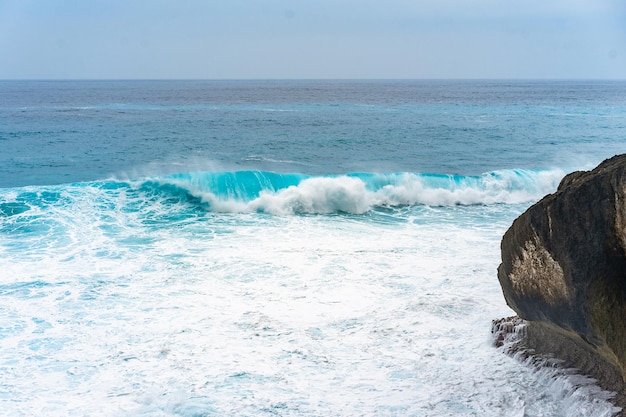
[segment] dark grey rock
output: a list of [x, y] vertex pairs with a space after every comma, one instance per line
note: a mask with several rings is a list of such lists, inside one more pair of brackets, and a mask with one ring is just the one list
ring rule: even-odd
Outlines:
[[498, 269], [498, 276], [507, 304], [527, 323], [523, 345], [539, 354], [551, 354], [562, 360], [565, 366], [577, 368], [598, 380], [599, 385], [608, 390], [617, 392], [616, 402], [625, 409], [626, 349], [626, 155], [619, 155], [605, 161], [592, 171], [579, 171], [565, 176], [555, 193], [545, 197], [516, 219], [504, 236], [501, 244], [502, 262]]

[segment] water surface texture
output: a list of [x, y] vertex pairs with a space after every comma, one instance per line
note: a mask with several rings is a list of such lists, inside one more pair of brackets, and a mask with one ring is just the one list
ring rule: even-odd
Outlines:
[[501, 236], [520, 213], [547, 193], [553, 192], [566, 172], [590, 168], [613, 154], [626, 152], [626, 82], [526, 81], [0, 81], [0, 410], [7, 416], [227, 416], [610, 416], [615, 411], [592, 381], [536, 369], [498, 351], [490, 338], [491, 320], [514, 314], [505, 304], [496, 276]]

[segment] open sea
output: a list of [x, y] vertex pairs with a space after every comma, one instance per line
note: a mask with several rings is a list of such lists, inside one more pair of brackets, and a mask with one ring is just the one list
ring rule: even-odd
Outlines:
[[614, 154], [626, 152], [626, 81], [0, 81], [0, 416], [472, 416], [487, 417], [610, 416], [617, 411], [591, 380], [531, 366], [494, 347], [490, 321], [514, 314], [506, 305], [496, 276], [502, 235], [520, 213], [556, 187], [566, 172], [590, 168]]

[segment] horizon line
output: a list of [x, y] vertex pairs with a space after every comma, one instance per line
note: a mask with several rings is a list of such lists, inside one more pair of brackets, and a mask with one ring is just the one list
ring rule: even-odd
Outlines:
[[128, 78], [0, 78], [0, 82], [18, 82], [37, 81], [41, 82], [58, 81], [162, 81], [268, 81], [626, 81], [626, 78], [604, 78], [556, 77], [522, 77], [516, 78], [510, 77], [486, 77], [448, 78], [444, 77], [440, 78], [433, 77], [411, 78], [379, 78], [361, 77], [349, 78], [340, 77], [334, 78], [330, 77], [312, 78], [204, 78], [148, 78], [130, 77]]

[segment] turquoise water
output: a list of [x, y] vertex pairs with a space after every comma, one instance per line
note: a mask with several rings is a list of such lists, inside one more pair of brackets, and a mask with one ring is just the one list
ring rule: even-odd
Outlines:
[[473, 175], [503, 169], [577, 168], [623, 151], [624, 82], [354, 81], [142, 81], [77, 82], [65, 81], [20, 82], [0, 81], [0, 187], [59, 184], [108, 178], [126, 173], [131, 176], [198, 171], [225, 171], [254, 170], [321, 175], [357, 172], [404, 172]]
[[588, 168], [626, 148], [626, 82], [423, 81], [59, 81], [21, 82], [0, 82], [0, 353], [0, 407], [6, 415], [111, 416], [142, 415], [183, 416], [221, 415], [608, 416], [614, 411], [603, 393], [586, 380], [534, 369], [494, 348], [490, 336], [491, 320], [513, 314], [504, 302], [496, 276], [500, 238], [515, 217], [557, 185], [566, 172]]

